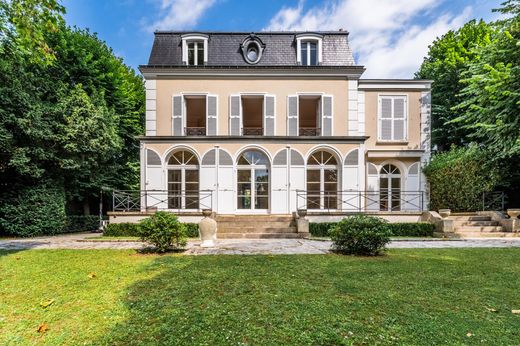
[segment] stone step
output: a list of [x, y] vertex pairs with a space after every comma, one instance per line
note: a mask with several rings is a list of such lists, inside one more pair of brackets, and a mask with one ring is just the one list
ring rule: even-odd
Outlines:
[[454, 220], [454, 227], [471, 226], [498, 226], [500, 222], [496, 221], [476, 221], [458, 220]]
[[464, 227], [459, 227], [455, 228], [455, 232], [457, 233], [476, 232], [502, 232], [503, 230], [501, 226], [462, 226]]
[[224, 233], [297, 233], [297, 227], [260, 227], [250, 226], [252, 227], [230, 227], [218, 228], [217, 234]]
[[456, 221], [491, 221], [491, 217], [487, 216], [481, 216], [475, 215], [471, 216], [463, 215], [451, 215], [453, 216], [449, 216], [448, 219]]
[[230, 215], [220, 215], [216, 217], [216, 222], [266, 222], [270, 221], [275, 222], [279, 222], [284, 221], [289, 222], [294, 220], [293, 216], [287, 215], [238, 215], [234, 216]]
[[217, 232], [217, 239], [289, 239], [302, 238], [309, 234], [301, 233], [223, 233]]
[[476, 238], [520, 238], [520, 233], [506, 232], [464, 232], [460, 233], [456, 233], [461, 239]]
[[242, 221], [227, 221], [223, 222], [221, 221], [217, 221], [218, 228], [226, 228], [230, 227], [237, 228], [249, 227], [268, 228], [280, 228], [293, 227], [297, 224], [293, 221], [258, 221], [254, 222], [248, 221], [250, 222]]

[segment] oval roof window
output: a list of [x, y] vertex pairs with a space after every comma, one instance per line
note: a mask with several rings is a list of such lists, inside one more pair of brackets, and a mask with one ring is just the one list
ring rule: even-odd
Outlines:
[[241, 45], [242, 54], [246, 62], [250, 64], [255, 64], [259, 62], [262, 56], [263, 51], [265, 46], [260, 39], [253, 34], [245, 39]]

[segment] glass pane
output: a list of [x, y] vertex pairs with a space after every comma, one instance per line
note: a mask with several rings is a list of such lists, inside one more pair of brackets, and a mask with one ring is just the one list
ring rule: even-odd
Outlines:
[[197, 183], [186, 183], [185, 186], [185, 190], [186, 194], [192, 194], [190, 195], [197, 194], [198, 196], [199, 188], [199, 184]]
[[319, 192], [320, 190], [320, 184], [319, 182], [317, 183], [308, 182], [307, 184], [307, 188], [308, 192]]
[[333, 169], [327, 169], [325, 170], [324, 171], [324, 181], [327, 182], [336, 182], [338, 181], [337, 176], [337, 170]]
[[389, 209], [388, 198], [388, 191], [386, 190], [381, 190], [380, 193], [380, 210], [385, 211], [386, 211]]
[[188, 46], [188, 65], [193, 65], [195, 64], [194, 49], [194, 43], [189, 43]]
[[237, 205], [238, 209], [250, 209], [251, 207], [251, 197], [249, 196], [238, 196], [237, 201]]
[[268, 182], [269, 180], [268, 170], [256, 169], [255, 170], [255, 181], [258, 182]]
[[316, 43], [310, 43], [310, 65], [317, 65], [317, 54]]
[[320, 202], [320, 198], [319, 194], [308, 194], [307, 199], [307, 209], [321, 209]]
[[256, 165], [268, 165], [269, 162], [266, 156], [262, 153], [257, 151], [253, 151], [252, 154], [253, 158], [252, 162]]
[[197, 55], [197, 64], [199, 65], [203, 65], [204, 63], [204, 46], [203, 42], [199, 42], [198, 44]]
[[199, 171], [197, 170], [186, 170], [185, 173], [185, 178], [187, 183], [190, 182], [197, 182], [198, 184], [199, 178]]
[[310, 182], [320, 182], [320, 170], [314, 169], [312, 170], [307, 170], [307, 181]]
[[337, 183], [335, 182], [331, 183], [324, 183], [324, 188], [327, 193], [333, 192], [337, 192]]
[[250, 182], [251, 180], [251, 171], [249, 170], [238, 170], [238, 174], [237, 181], [240, 182]]
[[238, 186], [237, 190], [237, 194], [243, 196], [250, 196], [251, 194], [251, 184], [249, 183], [239, 183]]
[[188, 152], [184, 152], [184, 161], [183, 163], [187, 165], [197, 165], [198, 163], [197, 159], [196, 158], [193, 154]]
[[168, 182], [181, 182], [181, 170], [169, 170], [168, 173]]
[[185, 200], [185, 208], [188, 209], [199, 209], [199, 200], [198, 196], [192, 196], [194, 197], [188, 196], [187, 196]]
[[391, 185], [392, 189], [400, 189], [400, 178], [391, 178]]
[[380, 178], [380, 188], [383, 189], [387, 189], [388, 187], [388, 179], [386, 178]]
[[255, 186], [256, 195], [259, 196], [268, 196], [269, 194], [269, 187], [268, 183], [256, 183]]
[[336, 194], [328, 194], [324, 196], [324, 208], [327, 209], [337, 209], [337, 199]]
[[307, 44], [304, 42], [302, 42], [301, 47], [301, 61], [304, 66], [308, 65], [307, 62]]
[[248, 161], [244, 155], [241, 155], [238, 161], [238, 165], [250, 165], [250, 162]]
[[255, 209], [267, 209], [269, 208], [268, 201], [269, 200], [268, 197], [255, 197]]
[[320, 152], [319, 152], [312, 155], [311, 156], [308, 160], [308, 165], [319, 165], [321, 162], [321, 157]]

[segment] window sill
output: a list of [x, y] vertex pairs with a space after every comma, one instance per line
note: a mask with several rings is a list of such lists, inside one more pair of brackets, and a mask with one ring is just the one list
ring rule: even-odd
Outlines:
[[405, 145], [409, 144], [408, 140], [398, 141], [389, 141], [377, 140], [376, 143], [376, 145]]

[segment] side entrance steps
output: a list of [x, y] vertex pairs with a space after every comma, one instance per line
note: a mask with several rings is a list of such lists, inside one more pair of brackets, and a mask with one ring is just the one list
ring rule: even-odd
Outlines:
[[477, 213], [454, 213], [447, 218], [453, 221], [453, 225], [454, 233], [460, 238], [503, 238], [520, 237], [520, 233], [504, 232], [503, 228], [498, 221], [494, 221], [490, 216], [477, 215]]
[[302, 233], [298, 233], [295, 218], [291, 215], [217, 215], [216, 219], [217, 223], [217, 239], [285, 239], [302, 238], [308, 234]]

